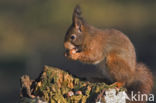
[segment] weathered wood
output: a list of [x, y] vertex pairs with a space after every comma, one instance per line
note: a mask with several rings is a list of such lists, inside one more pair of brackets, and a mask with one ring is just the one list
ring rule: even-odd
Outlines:
[[[42, 72], [38, 78], [36, 80], [32, 82], [29, 78], [28, 76], [22, 76], [21, 79], [21, 95], [20, 103], [95, 103], [99, 97], [99, 95], [101, 92], [105, 92], [103, 90], [110, 88], [115, 88], [114, 84], [113, 86], [106, 85], [105, 83], [91, 83], [87, 81], [82, 81], [78, 78], [74, 77], [70, 74], [60, 69], [52, 67], [46, 66], [45, 66]], [[104, 98], [103, 99], [102, 97], [101, 102], [104, 102]]]

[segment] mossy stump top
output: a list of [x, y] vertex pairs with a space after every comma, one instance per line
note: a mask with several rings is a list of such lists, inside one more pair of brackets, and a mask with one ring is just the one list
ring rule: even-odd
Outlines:
[[[48, 66], [45, 66], [43, 70], [40, 74], [38, 78], [34, 81], [30, 80], [28, 76], [22, 76], [21, 79], [21, 91], [20, 95], [21, 99], [20, 98], [20, 103], [39, 103], [36, 101], [40, 101], [42, 103], [95, 103], [97, 100], [98, 95], [102, 92], [102, 90], [110, 88], [115, 88], [115, 86], [111, 86], [107, 85], [104, 83], [91, 83], [87, 81], [82, 81], [78, 78], [74, 77], [70, 74], [67, 72], [60, 69]], [[104, 98], [103, 97], [100, 101], [104, 103]], [[26, 77], [28, 78], [23, 78]]]

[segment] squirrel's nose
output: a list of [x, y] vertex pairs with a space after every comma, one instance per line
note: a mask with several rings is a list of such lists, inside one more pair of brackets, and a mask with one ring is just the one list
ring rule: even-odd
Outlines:
[[65, 42], [64, 45], [65, 49], [69, 49], [67, 50], [72, 49], [76, 47], [70, 42]]

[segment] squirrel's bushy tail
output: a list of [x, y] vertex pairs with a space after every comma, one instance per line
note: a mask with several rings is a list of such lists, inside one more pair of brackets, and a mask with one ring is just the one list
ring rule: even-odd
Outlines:
[[[138, 95], [143, 94], [150, 95], [148, 94], [152, 91], [153, 83], [153, 77], [151, 72], [146, 65], [142, 63], [138, 63], [136, 66], [136, 72], [133, 83], [127, 87], [128, 93], [130, 95], [131, 95], [133, 90], [133, 94], [140, 94]], [[141, 101], [143, 102], [133, 102], [136, 103], [146, 103], [146, 101]]]
[[134, 78], [135, 80], [132, 84], [131, 82], [130, 88], [129, 86], [128, 91], [133, 91], [137, 93], [138, 92], [142, 93], [143, 94], [149, 94], [151, 92], [153, 85], [153, 77], [151, 72], [146, 65], [142, 63], [138, 63], [136, 66], [136, 73]]

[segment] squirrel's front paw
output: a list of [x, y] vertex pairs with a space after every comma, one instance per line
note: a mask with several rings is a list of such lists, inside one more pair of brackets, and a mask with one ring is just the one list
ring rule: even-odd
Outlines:
[[77, 54], [76, 49], [73, 49], [69, 51], [69, 58], [73, 60], [77, 60], [79, 57], [80, 53], [78, 53]]

